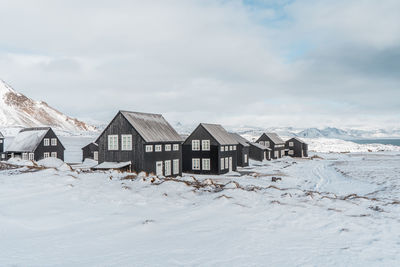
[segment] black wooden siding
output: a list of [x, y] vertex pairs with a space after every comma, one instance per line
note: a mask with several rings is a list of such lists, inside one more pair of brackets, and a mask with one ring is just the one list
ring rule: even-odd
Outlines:
[[[51, 156], [51, 152], [57, 152], [57, 158], [64, 161], [64, 153], [65, 149], [60, 140], [51, 128], [46, 134], [36, 149], [34, 153], [35, 157], [34, 155], [35, 161], [37, 161], [43, 159], [44, 159], [44, 153], [46, 152], [50, 153], [50, 157]], [[51, 139], [56, 137], [57, 141], [57, 145], [52, 147], [51, 143]], [[50, 143], [50, 145], [48, 146], [44, 146], [44, 139], [45, 139], [48, 138]]]
[[[289, 150], [287, 155], [294, 157], [308, 157], [308, 145], [305, 143], [301, 142], [298, 140], [294, 138], [290, 139], [285, 142], [285, 148]], [[292, 156], [289, 152], [290, 150], [294, 150]], [[290, 141], [291, 142], [293, 142], [293, 146], [289, 146]]]
[[94, 159], [94, 152], [98, 152], [98, 146], [93, 143], [91, 143], [82, 148], [82, 156], [83, 154], [82, 161], [84, 161], [86, 159]]
[[[250, 145], [249, 152], [249, 157], [254, 160], [258, 161], [262, 161], [265, 159], [270, 160], [270, 153], [271, 151], [264, 149], [262, 149], [256, 146]], [[264, 158], [264, 154], [265, 152], [265, 156]]]
[[0, 138], [0, 153], [3, 153], [4, 151], [4, 138]]
[[[244, 167], [249, 166], [249, 146], [244, 146], [240, 144], [237, 147], [237, 166], [239, 166]], [[247, 155], [247, 162], [245, 162], [245, 155]]]
[[[99, 163], [108, 162], [125, 162], [132, 161], [132, 171], [139, 172], [143, 171], [149, 173], [156, 173], [156, 161], [160, 161], [171, 160], [171, 173], [173, 173], [173, 166], [172, 159], [179, 159], [179, 170], [180, 168], [179, 176], [182, 172], [182, 159], [181, 144], [178, 142], [168, 142], [146, 143], [144, 140], [120, 112], [119, 112], [110, 123], [97, 140], [99, 155]], [[122, 151], [121, 148], [122, 144], [121, 135], [132, 135], [132, 151]], [[118, 135], [118, 150], [112, 151], [108, 150], [108, 135]], [[171, 144], [171, 148], [175, 144], [179, 144], [179, 151], [165, 151], [165, 144]], [[162, 145], [162, 152], [155, 152], [154, 145], [157, 144]], [[153, 152], [145, 152], [145, 145], [153, 145]]]
[[[266, 134], [262, 134], [260, 138], [258, 139], [257, 139], [256, 143], [258, 143], [261, 141], [266, 142], [264, 141], [269, 141], [270, 145], [271, 146], [267, 147], [271, 149], [271, 158], [275, 159], [280, 158], [285, 155], [285, 143], [279, 144], [275, 144]], [[278, 155], [276, 158], [275, 154], [275, 151], [278, 151]], [[276, 147], [276, 145], [284, 145], [281, 147]]]
[[[200, 124], [193, 132], [185, 141], [182, 146], [183, 162], [183, 171], [185, 172], [199, 174], [223, 174], [229, 172], [229, 169], [225, 167], [224, 170], [221, 170], [221, 158], [232, 157], [232, 170], [236, 172], [237, 166], [237, 151], [227, 151], [221, 152], [221, 146]], [[200, 170], [192, 170], [192, 158], [200, 158]], [[210, 140], [210, 151], [202, 151], [202, 144], [201, 140]], [[192, 140], [200, 140], [200, 151], [192, 151]], [[210, 170], [203, 170], [202, 161], [203, 157], [205, 159], [210, 159]]]

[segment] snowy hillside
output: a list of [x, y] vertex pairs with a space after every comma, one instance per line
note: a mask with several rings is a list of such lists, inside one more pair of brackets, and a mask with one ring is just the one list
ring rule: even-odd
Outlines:
[[77, 119], [69, 117], [51, 107], [46, 102], [32, 100], [24, 95], [17, 92], [10, 86], [0, 79], [0, 128], [7, 132], [8, 128], [34, 127], [37, 126], [50, 126], [60, 131], [73, 132], [78, 132], [95, 131], [96, 128]]
[[323, 159], [308, 160], [287, 158], [263, 163], [252, 162], [249, 168], [240, 169], [240, 173], [222, 176], [189, 175], [172, 179], [138, 176], [114, 172], [85, 172], [73, 171], [63, 164], [59, 170], [25, 167], [12, 169], [0, 163], [0, 266], [229, 266], [397, 266], [400, 261], [399, 225], [400, 215], [399, 153], [367, 153], [363, 154], [319, 154]]

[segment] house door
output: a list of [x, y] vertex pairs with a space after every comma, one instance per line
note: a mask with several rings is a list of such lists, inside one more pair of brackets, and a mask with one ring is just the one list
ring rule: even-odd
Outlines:
[[157, 161], [156, 164], [156, 175], [158, 176], [162, 176], [163, 174], [163, 161]]
[[279, 151], [274, 151], [274, 156], [275, 158], [279, 158]]
[[263, 160], [266, 160], [266, 151], [264, 151], [263, 158]]
[[233, 168], [232, 165], [232, 157], [229, 157], [229, 172], [231, 172]]

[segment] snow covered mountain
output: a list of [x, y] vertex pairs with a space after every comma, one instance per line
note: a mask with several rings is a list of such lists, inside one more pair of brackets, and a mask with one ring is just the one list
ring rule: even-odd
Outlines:
[[50, 126], [58, 130], [66, 132], [82, 132], [95, 131], [97, 128], [75, 118], [70, 117], [49, 106], [46, 102], [33, 100], [16, 91], [9, 85], [2, 80], [0, 80], [0, 127], [5, 128], [16, 128], [42, 126]]

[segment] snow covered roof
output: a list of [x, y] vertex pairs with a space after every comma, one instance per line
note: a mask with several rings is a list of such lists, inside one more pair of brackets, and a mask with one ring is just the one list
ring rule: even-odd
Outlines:
[[215, 139], [220, 145], [227, 145], [238, 144], [238, 142], [232, 136], [232, 135], [227, 132], [221, 125], [217, 124], [210, 124], [202, 123], [199, 125], [202, 125]]
[[4, 138], [3, 134], [0, 132], [0, 138]]
[[284, 144], [285, 142], [275, 133], [263, 133], [266, 135], [276, 144]]
[[146, 142], [181, 142], [183, 141], [181, 137], [169, 123], [165, 119], [162, 115], [158, 114], [144, 113], [125, 111], [120, 111], [122, 115], [123, 115], [142, 137]]
[[129, 162], [104, 162], [100, 164], [96, 165], [98, 166], [93, 167], [93, 169], [120, 169], [128, 166], [131, 165], [131, 161], [127, 161]]
[[12, 143], [10, 145], [7, 150], [10, 152], [34, 152], [44, 137], [50, 129], [50, 127], [40, 127], [36, 128], [26, 128], [21, 130], [14, 139]]
[[271, 150], [271, 149], [258, 143], [249, 143], [250, 145], [258, 148], [264, 150]]
[[247, 143], [249, 143], [249, 141], [240, 135], [236, 133], [230, 133], [235, 140], [240, 144], [246, 147], [251, 146]]

